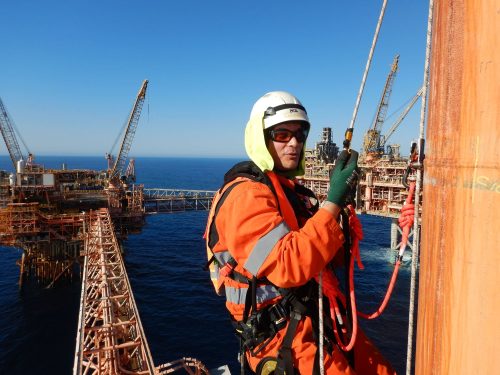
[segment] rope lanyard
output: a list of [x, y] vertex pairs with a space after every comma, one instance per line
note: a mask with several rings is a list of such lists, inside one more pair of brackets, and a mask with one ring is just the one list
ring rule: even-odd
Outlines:
[[[380, 316], [385, 309], [389, 301], [396, 282], [398, 273], [408, 241], [411, 227], [412, 229], [414, 218], [414, 206], [412, 202], [416, 184], [412, 182], [399, 220], [400, 227], [402, 228], [403, 234], [399, 253], [387, 291], [383, 300], [379, 307], [371, 314], [364, 313], [357, 310], [355, 293], [354, 278], [354, 262], [357, 261], [358, 268], [363, 269], [364, 267], [361, 262], [359, 248], [359, 243], [363, 238], [363, 233], [361, 224], [353, 206], [348, 206], [348, 218], [342, 222], [349, 225], [349, 236], [352, 242], [350, 249], [349, 263], [347, 272], [348, 278], [348, 288], [349, 304], [347, 298], [342, 292], [337, 281], [331, 271], [327, 270], [322, 272], [321, 276], [318, 280], [325, 295], [328, 299], [330, 304], [330, 314], [333, 324], [333, 329], [338, 346], [345, 352], [351, 351], [355, 344], [358, 327], [358, 321], [357, 316], [367, 319], [374, 319]], [[343, 320], [340, 305], [341, 303], [343, 308], [351, 311], [351, 327], [348, 327]], [[351, 333], [347, 343], [341, 338], [349, 335], [349, 330]]]
[[[409, 211], [407, 212], [413, 214], [413, 251], [412, 256], [409, 317], [407, 355], [406, 374], [410, 375], [413, 356], [414, 314], [416, 282], [417, 263], [419, 256], [419, 209], [420, 193], [422, 181], [422, 166], [424, 154], [424, 127], [426, 111], [429, 76], [429, 66], [431, 47], [432, 26], [433, 12], [433, 0], [430, 0], [429, 7], [428, 24], [424, 73], [421, 111], [420, 115], [419, 146], [419, 159], [417, 165], [417, 175], [416, 184], [412, 184], [409, 195], [409, 203], [411, 203], [411, 195], [415, 189], [415, 200], [413, 212]], [[356, 319], [354, 317], [358, 314], [365, 318], [372, 319], [379, 316], [385, 308], [393, 288], [407, 240], [410, 225], [405, 225], [405, 231], [398, 258], [388, 290], [384, 299], [379, 309], [370, 315], [356, 312], [355, 301], [353, 297], [354, 319], [354, 324], [350, 342], [346, 345], [343, 344], [337, 335], [337, 330], [335, 326], [335, 319], [332, 314], [334, 325], [334, 331], [340, 345], [343, 350], [349, 350], [353, 347], [357, 329]], [[353, 134], [353, 130], [367, 75], [370, 67], [374, 49], [378, 38], [379, 29], [383, 19], [387, 0], [384, 0], [382, 8], [359, 91], [350, 125], [345, 134], [344, 148], [349, 149]], [[318, 278], [319, 282], [319, 294], [320, 332], [323, 332], [323, 319], [322, 314], [323, 308], [322, 301], [323, 283], [324, 277], [328, 275], [321, 273]], [[324, 375], [323, 348], [322, 335], [320, 338], [320, 373]], [[350, 280], [349, 291], [353, 293], [353, 280]], [[337, 310], [339, 306], [331, 306], [331, 309]], [[409, 219], [407, 214], [405, 220]], [[354, 262], [352, 258], [352, 267]]]
[[408, 238], [410, 234], [410, 230], [414, 222], [414, 205], [412, 202], [415, 190], [415, 183], [411, 182], [408, 195], [402, 208], [401, 209], [401, 214], [399, 220], [399, 224], [402, 229], [402, 239], [400, 244], [400, 248], [393, 273], [387, 290], [384, 298], [378, 309], [374, 312], [370, 314], [366, 314], [358, 311], [358, 315], [366, 319], [374, 319], [380, 316], [385, 309], [389, 301], [396, 282], [400, 266], [402, 262], [404, 253], [408, 242]]
[[318, 301], [319, 323], [319, 357], [320, 371], [320, 375], [324, 375], [324, 355], [323, 350], [324, 344], [324, 340], [323, 336], [324, 332], [323, 307], [323, 280], [322, 276], [324, 271], [321, 271], [318, 277]]
[[419, 210], [420, 194], [422, 179], [422, 165], [424, 153], [423, 145], [424, 147], [424, 127], [427, 101], [429, 78], [429, 65], [431, 49], [432, 25], [434, 1], [429, 0], [429, 9], [427, 29], [426, 52], [424, 70], [422, 99], [421, 104], [419, 137], [420, 141], [419, 160], [420, 168], [417, 169], [417, 176], [416, 185], [414, 223], [413, 248], [411, 270], [410, 297], [407, 350], [406, 375], [410, 375], [412, 366], [413, 356], [414, 317], [416, 286], [417, 264], [419, 257]]
[[[384, 0], [376, 27], [374, 36], [360, 86], [351, 121], [348, 129], [346, 130], [344, 144], [344, 148], [349, 149], [354, 127], [354, 125], [357, 115], [366, 80], [370, 67], [373, 55], [378, 38], [378, 36], [385, 12], [385, 9], [387, 4], [387, 0]], [[319, 306], [319, 323], [320, 337], [319, 341], [320, 359], [320, 374], [324, 375], [323, 345], [323, 335], [324, 323], [322, 314], [323, 312], [323, 289], [322, 291], [323, 282], [322, 273], [319, 274], [319, 301], [318, 299]]]

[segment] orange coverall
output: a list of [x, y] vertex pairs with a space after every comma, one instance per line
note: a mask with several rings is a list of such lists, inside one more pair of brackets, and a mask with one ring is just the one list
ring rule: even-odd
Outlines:
[[[303, 285], [316, 276], [334, 257], [344, 241], [342, 232], [335, 218], [327, 211], [321, 209], [309, 219], [297, 218], [290, 203], [284, 193], [281, 184], [293, 189], [294, 182], [271, 172], [267, 172], [275, 188], [278, 200], [269, 187], [262, 183], [247, 180], [234, 187], [222, 205], [216, 218], [216, 223], [219, 239], [213, 249], [215, 254], [219, 251], [227, 251], [237, 262], [236, 271], [248, 277], [266, 278], [277, 287], [286, 288], [297, 287]], [[355, 361], [355, 369], [351, 368], [342, 351], [336, 347], [332, 353], [324, 353], [325, 374], [395, 374], [391, 367], [374, 346], [359, 329], [354, 351]], [[303, 375], [313, 374], [314, 360], [317, 348], [314, 340], [311, 319], [306, 316], [298, 324], [292, 344], [292, 355], [295, 368]], [[226, 306], [236, 321], [242, 320], [245, 305], [244, 300], [248, 285], [226, 277], [224, 283], [227, 297]], [[254, 372], [260, 360], [266, 357], [276, 357], [286, 332], [286, 327], [279, 331], [267, 346], [255, 357], [247, 353], [248, 363]], [[280, 297], [264, 290], [258, 304], [258, 310], [262, 307], [276, 302]]]

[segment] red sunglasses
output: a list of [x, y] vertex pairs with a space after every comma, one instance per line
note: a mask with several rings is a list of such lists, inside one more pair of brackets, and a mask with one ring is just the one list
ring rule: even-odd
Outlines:
[[282, 143], [286, 143], [290, 141], [294, 137], [296, 138], [297, 142], [302, 143], [307, 139], [308, 134], [309, 130], [305, 128], [301, 128], [295, 132], [285, 129], [272, 129], [266, 130], [266, 134], [268, 138], [276, 142]]

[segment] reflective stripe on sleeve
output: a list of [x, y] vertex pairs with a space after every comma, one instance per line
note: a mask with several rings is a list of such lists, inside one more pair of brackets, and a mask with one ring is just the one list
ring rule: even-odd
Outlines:
[[[239, 288], [231, 287], [226, 285], [225, 288], [226, 298], [228, 302], [235, 304], [245, 305], [248, 288]], [[256, 287], [256, 299], [258, 304], [262, 303], [277, 297], [281, 295], [275, 286], [269, 285], [262, 285]]]
[[273, 229], [258, 240], [252, 251], [249, 256], [244, 266], [244, 268], [248, 271], [253, 275], [256, 276], [260, 268], [277, 242], [290, 231], [290, 230], [286, 223], [283, 221]]

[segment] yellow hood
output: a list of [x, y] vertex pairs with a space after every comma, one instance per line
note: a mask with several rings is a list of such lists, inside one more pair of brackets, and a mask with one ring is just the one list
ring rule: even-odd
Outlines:
[[[268, 150], [266, 145], [264, 133], [264, 113], [260, 113], [250, 117], [250, 118], [246, 126], [245, 133], [245, 147], [248, 157], [264, 172], [273, 170], [274, 166], [274, 162], [271, 155]], [[296, 170], [285, 173], [287, 177], [303, 176], [305, 172], [305, 152], [306, 143], [304, 143], [299, 164]]]

